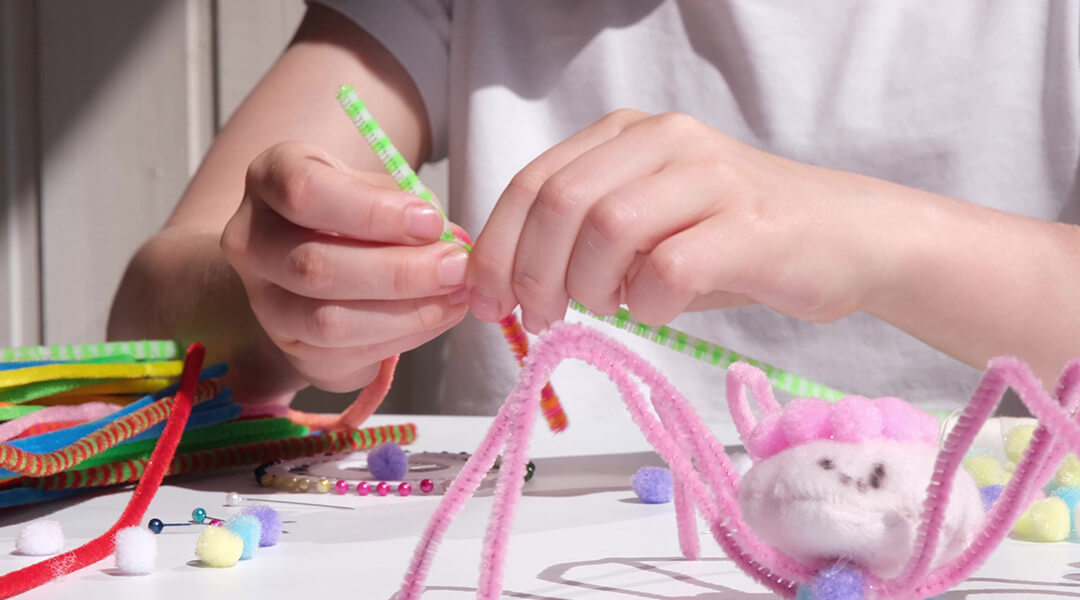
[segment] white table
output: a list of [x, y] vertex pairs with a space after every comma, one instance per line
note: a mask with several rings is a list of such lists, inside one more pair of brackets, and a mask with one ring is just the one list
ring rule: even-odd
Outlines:
[[[682, 560], [677, 546], [673, 505], [641, 505], [629, 489], [628, 477], [642, 465], [660, 463], [625, 415], [616, 411], [602, 423], [572, 422], [569, 431], [556, 436], [538, 428], [530, 453], [538, 468], [519, 505], [506, 572], [504, 597], [532, 600], [566, 600], [584, 598], [674, 600], [743, 600], [772, 597], [728, 562], [702, 526], [702, 560]], [[356, 507], [352, 510], [274, 504], [288, 522], [280, 543], [229, 569], [202, 568], [192, 553], [200, 527], [173, 527], [159, 536], [157, 570], [149, 576], [120, 576], [111, 558], [23, 595], [28, 599], [134, 600], [210, 598], [312, 599], [333, 598], [388, 599], [396, 591], [419, 534], [439, 499], [435, 497], [384, 498], [309, 494], [305, 496], [271, 491], [274, 497]], [[1008, 540], [971, 580], [943, 597], [954, 600], [1080, 597], [1080, 543], [1041, 544]], [[15, 536], [26, 523], [43, 516], [60, 520], [71, 548], [100, 534], [117, 518], [131, 494], [125, 490], [4, 513], [0, 537], [2, 571], [7, 572], [38, 560], [13, 554]], [[481, 546], [491, 502], [490, 494], [470, 501], [449, 530], [439, 550], [424, 600], [474, 598]], [[233, 490], [254, 498], [267, 491], [255, 485], [250, 470], [225, 474], [171, 479], [162, 487], [146, 515], [170, 522], [186, 521], [195, 506], [205, 507], [211, 516], [227, 516], [236, 510], [223, 507], [225, 492]], [[416, 422], [419, 434], [413, 450], [473, 451], [490, 419], [470, 417], [377, 417], [373, 424]], [[732, 426], [723, 423], [713, 428], [723, 440], [736, 440]]]

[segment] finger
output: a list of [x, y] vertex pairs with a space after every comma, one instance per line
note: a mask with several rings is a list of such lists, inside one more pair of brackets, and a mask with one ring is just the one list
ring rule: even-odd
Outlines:
[[346, 301], [324, 301], [300, 296], [272, 284], [264, 284], [259, 293], [252, 298], [253, 307], [264, 329], [275, 343], [284, 349], [294, 342], [325, 348], [344, 348], [365, 346], [412, 334], [442, 329], [461, 320], [467, 310], [465, 289], [453, 294], [426, 298], [384, 301], [374, 300]]
[[383, 300], [420, 298], [448, 294], [464, 285], [468, 256], [458, 244], [434, 243], [423, 246], [375, 245], [302, 228], [267, 210], [256, 210], [252, 220], [246, 255], [250, 268], [267, 280], [298, 295], [325, 300], [343, 300], [360, 299]]
[[545, 152], [520, 171], [511, 181], [497, 202], [474, 248], [467, 278], [470, 291], [470, 308], [480, 320], [495, 321], [509, 314], [517, 303], [512, 289], [511, 276], [517, 245], [526, 216], [541, 187], [548, 178], [585, 151], [618, 135], [627, 125], [647, 116], [637, 111], [625, 110], [615, 112], [576, 133], [568, 139]]
[[309, 144], [289, 143], [275, 146], [254, 160], [248, 171], [245, 194], [268, 207], [289, 221], [304, 228], [329, 232], [361, 240], [398, 244], [424, 244], [438, 239], [444, 229], [442, 217], [434, 206], [416, 196], [397, 189], [389, 175], [353, 172], [340, 165], [319, 148]]
[[597, 201], [584, 218], [567, 267], [566, 288], [573, 298], [599, 314], [612, 315], [619, 309], [621, 287], [631, 276], [631, 267], [638, 256], [648, 253], [663, 240], [707, 218], [717, 210], [713, 196], [702, 182], [708, 180], [706, 175], [693, 170], [668, 168], [648, 178], [625, 185]]
[[440, 335], [455, 324], [451, 323], [444, 328], [412, 334], [361, 347], [326, 349], [298, 343], [291, 344], [285, 352], [292, 365], [313, 385], [321, 389], [332, 392], [348, 392], [364, 387], [369, 384], [378, 371], [379, 363], [383, 358], [415, 349]]
[[625, 295], [628, 308], [636, 318], [647, 324], [658, 325], [667, 323], [689, 308], [699, 296], [717, 293], [749, 296], [752, 290], [749, 286], [752, 279], [745, 274], [756, 269], [751, 248], [751, 240], [734, 227], [730, 227], [722, 215], [717, 215], [660, 242], [645, 258], [640, 268], [627, 285]]
[[[600, 198], [620, 188], [630, 186], [658, 172], [678, 153], [677, 137], [665, 133], [661, 127], [666, 118], [652, 117], [632, 124], [615, 137], [587, 150], [553, 175], [541, 187], [523, 225], [516, 252], [512, 283], [516, 299], [522, 307], [523, 323], [527, 329], [534, 332], [563, 317], [568, 299], [567, 288], [568, 264], [584, 220]], [[637, 218], [632, 213], [618, 218]]]

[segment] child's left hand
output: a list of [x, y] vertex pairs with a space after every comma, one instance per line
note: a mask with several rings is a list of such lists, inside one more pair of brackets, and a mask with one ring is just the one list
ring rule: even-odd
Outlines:
[[521, 305], [525, 329], [535, 333], [563, 317], [570, 296], [599, 314], [613, 314], [623, 302], [641, 322], [663, 324], [682, 312], [758, 302], [803, 320], [830, 321], [866, 307], [876, 293], [888, 288], [905, 241], [917, 230], [910, 218], [924, 202], [900, 202], [905, 188], [874, 179], [803, 164], [759, 151], [682, 114], [653, 115], [620, 109], [542, 154], [515, 176], [501, 196], [473, 251], [469, 267], [470, 307], [478, 318], [492, 322]]

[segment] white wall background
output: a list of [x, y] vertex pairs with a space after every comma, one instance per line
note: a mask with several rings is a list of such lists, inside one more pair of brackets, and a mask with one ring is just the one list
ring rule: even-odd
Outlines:
[[[286, 45], [304, 12], [302, 0], [0, 0], [0, 299], [0, 346], [103, 341], [109, 307], [126, 263], [138, 246], [164, 222], [217, 130]], [[445, 189], [445, 169], [438, 165], [423, 176], [439, 194]]]

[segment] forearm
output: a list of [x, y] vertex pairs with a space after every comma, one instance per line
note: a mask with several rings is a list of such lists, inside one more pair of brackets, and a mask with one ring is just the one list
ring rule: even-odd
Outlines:
[[253, 315], [241, 281], [223, 257], [219, 247], [219, 233], [174, 227], [164, 229], [144, 244], [129, 264], [113, 303], [108, 325], [108, 337], [112, 339], [175, 338], [185, 345], [194, 341], [202, 342], [207, 348], [208, 363], [224, 361], [231, 367], [227, 379], [237, 400], [246, 403], [287, 403], [296, 392], [307, 385], [293, 370], [280, 351], [267, 337]]
[[896, 267], [884, 281], [888, 282], [870, 298], [866, 311], [900, 328], [928, 344], [981, 370], [989, 359], [999, 355], [1014, 355], [1027, 362], [1048, 388], [1053, 386], [1067, 361], [1080, 355], [1080, 227], [1018, 216], [898, 186], [889, 186], [886, 192], [908, 207], [909, 221], [890, 224], [900, 241], [895, 245]]

